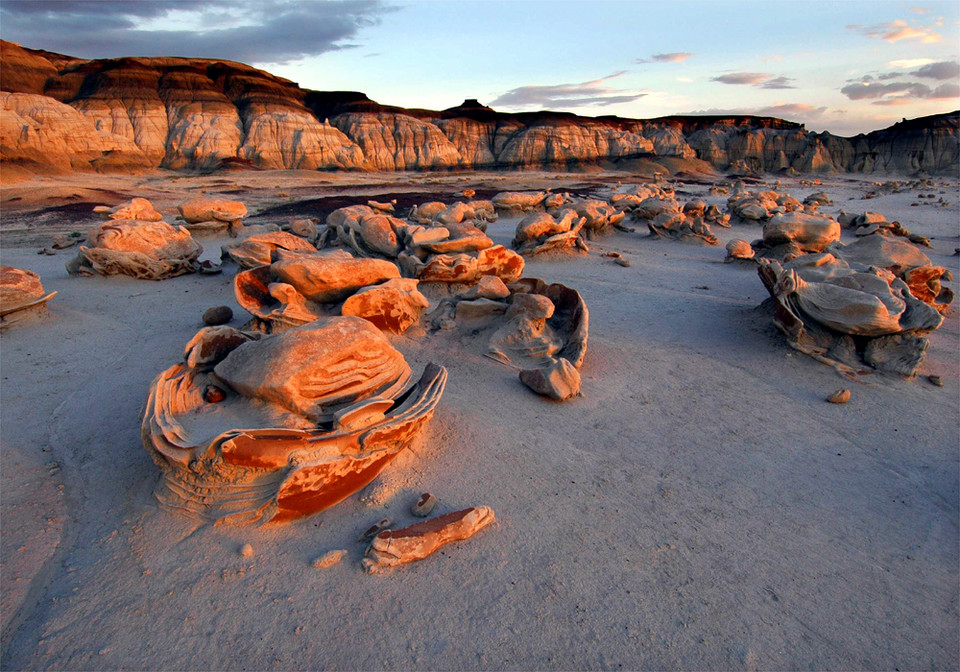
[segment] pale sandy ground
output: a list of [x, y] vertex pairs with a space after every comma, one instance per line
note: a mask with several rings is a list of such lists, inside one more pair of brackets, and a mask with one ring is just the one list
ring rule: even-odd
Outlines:
[[[520, 384], [514, 371], [483, 357], [484, 335], [424, 335], [393, 338], [418, 372], [429, 360], [449, 367], [449, 385], [426, 436], [360, 495], [300, 523], [262, 528], [211, 528], [158, 508], [151, 492], [159, 472], [140, 443], [139, 420], [151, 378], [180, 357], [205, 308], [225, 302], [245, 321], [233, 298], [231, 274], [154, 282], [69, 277], [63, 267], [74, 250], [40, 257], [13, 204], [43, 200], [40, 182], [5, 188], [2, 263], [35, 270], [56, 296], [45, 319], [13, 327], [2, 335], [2, 669], [958, 669], [958, 455], [960, 451], [960, 339], [956, 309], [932, 339], [922, 372], [943, 376], [943, 389], [926, 381], [868, 376], [853, 383], [788, 347], [759, 305], [766, 295], [754, 269], [721, 263], [724, 250], [619, 233], [593, 244], [590, 256], [528, 263], [527, 275], [565, 283], [581, 291], [592, 314], [582, 397], [560, 405], [536, 396]], [[498, 514], [493, 527], [424, 561], [375, 577], [361, 572], [358, 533], [385, 515], [407, 525], [410, 500], [426, 489], [441, 498], [439, 512], [486, 503]], [[860, 201], [870, 182], [835, 177], [824, 185], [837, 203], [825, 212], [877, 210], [934, 240], [929, 256], [959, 277], [959, 185], [943, 188], [951, 207], [911, 206], [913, 193]], [[252, 211], [282, 202], [266, 179], [299, 199], [319, 194], [318, 177], [287, 173], [225, 178], [249, 186]], [[168, 214], [182, 196], [157, 187], [164, 178], [96, 176], [70, 184], [153, 198]], [[388, 180], [426, 189], [430, 178], [459, 185], [462, 177], [324, 176], [362, 202]], [[499, 189], [591, 181], [594, 176], [477, 176]], [[309, 565], [314, 558], [337, 547], [350, 550], [347, 561], [321, 573]], [[759, 226], [714, 230], [722, 239], [759, 237]], [[823, 398], [841, 386], [853, 389], [848, 405], [829, 405]], [[516, 219], [491, 225], [494, 240], [507, 243]], [[618, 250], [633, 262], [623, 269], [597, 253]], [[815, 190], [788, 180], [783, 189], [800, 198]], [[198, 190], [207, 177], [178, 180], [184, 188]], [[217, 256], [218, 243], [207, 240], [205, 256]], [[256, 550], [248, 559], [237, 552], [245, 542]]]

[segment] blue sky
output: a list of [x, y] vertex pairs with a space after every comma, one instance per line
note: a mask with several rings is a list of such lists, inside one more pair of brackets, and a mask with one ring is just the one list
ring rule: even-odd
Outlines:
[[897, 120], [960, 109], [960, 2], [759, 1], [688, 2], [521, 0], [344, 0], [336, 2], [276, 0], [180, 1], [2, 0], [0, 36], [29, 46], [90, 58], [129, 55], [175, 55], [238, 59], [318, 90], [357, 90], [384, 104], [442, 109], [472, 97], [501, 111], [564, 110], [587, 115], [611, 114], [641, 118], [683, 113], [730, 112], [769, 114], [805, 123], [808, 128], [849, 135], [887, 126]]

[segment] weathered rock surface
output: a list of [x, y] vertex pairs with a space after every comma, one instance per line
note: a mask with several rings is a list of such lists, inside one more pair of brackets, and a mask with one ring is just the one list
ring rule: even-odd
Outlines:
[[341, 310], [342, 314], [360, 317], [369, 321], [382, 330], [401, 335], [411, 326], [419, 321], [421, 312], [430, 305], [426, 297], [417, 290], [418, 280], [403, 278], [394, 278], [375, 286], [365, 287], [346, 299]]
[[479, 506], [442, 515], [401, 529], [384, 531], [374, 537], [365, 554], [363, 565], [367, 572], [373, 573], [392, 567], [423, 559], [436, 551], [445, 544], [470, 538], [495, 520], [494, 510], [486, 506]]
[[[186, 363], [172, 366], [153, 380], [141, 429], [144, 444], [163, 473], [155, 493], [162, 504], [176, 511], [210, 522], [239, 524], [281, 521], [311, 514], [336, 504], [366, 485], [421, 431], [442, 396], [447, 371], [431, 363], [417, 382], [409, 384], [410, 370], [403, 358], [368, 321], [351, 317], [334, 317], [255, 341], [228, 327], [209, 327], [190, 343]], [[209, 360], [220, 360], [211, 373]], [[205, 356], [190, 357], [200, 349]]]
[[57, 292], [46, 294], [42, 285], [39, 275], [31, 271], [7, 266], [0, 266], [0, 328], [4, 328], [24, 317], [28, 314], [36, 314], [44, 310], [46, 302], [55, 296]]
[[92, 228], [87, 237], [88, 246], [80, 246], [78, 256], [66, 265], [71, 274], [127, 275], [141, 279], [158, 280], [194, 272], [199, 269], [198, 258], [203, 249], [184, 227], [172, 226], [162, 221], [140, 221], [110, 220]]
[[561, 401], [574, 397], [580, 392], [581, 380], [579, 372], [566, 358], [560, 358], [552, 361], [549, 365], [530, 369], [525, 369], [520, 372], [519, 377], [522, 382], [536, 393]]

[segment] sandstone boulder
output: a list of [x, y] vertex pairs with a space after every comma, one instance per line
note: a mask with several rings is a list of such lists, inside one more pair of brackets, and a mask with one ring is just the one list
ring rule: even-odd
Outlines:
[[343, 315], [357, 316], [369, 321], [382, 330], [397, 334], [403, 333], [412, 325], [418, 322], [422, 311], [429, 306], [429, 301], [417, 290], [418, 280], [396, 277], [381, 284], [361, 289], [345, 300], [341, 310]]
[[0, 328], [5, 328], [18, 321], [29, 316], [36, 315], [44, 311], [46, 302], [55, 296], [58, 292], [45, 293], [39, 275], [31, 271], [8, 266], [0, 266]]
[[91, 228], [87, 238], [88, 246], [80, 246], [78, 256], [66, 265], [71, 274], [127, 275], [141, 279], [158, 280], [198, 271], [199, 265], [198, 258], [203, 249], [185, 228], [172, 226], [162, 221], [136, 221], [112, 220]]

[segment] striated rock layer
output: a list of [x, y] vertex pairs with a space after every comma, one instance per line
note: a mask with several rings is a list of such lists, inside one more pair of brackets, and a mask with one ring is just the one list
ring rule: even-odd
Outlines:
[[383, 106], [356, 92], [316, 92], [243, 64], [210, 59], [160, 58], [79, 59], [2, 42], [0, 64], [0, 160], [40, 172], [156, 168], [206, 170], [236, 159], [264, 169], [376, 170], [499, 169], [552, 168], [594, 164], [610, 167], [638, 158], [665, 157], [703, 161], [700, 167], [747, 172], [794, 170], [801, 172], [955, 172], [960, 164], [960, 112], [921, 118], [851, 138], [807, 131], [802, 125], [769, 117], [739, 116], [664, 117], [645, 121], [611, 117], [590, 118], [555, 112], [502, 114], [471, 100], [444, 112]]

